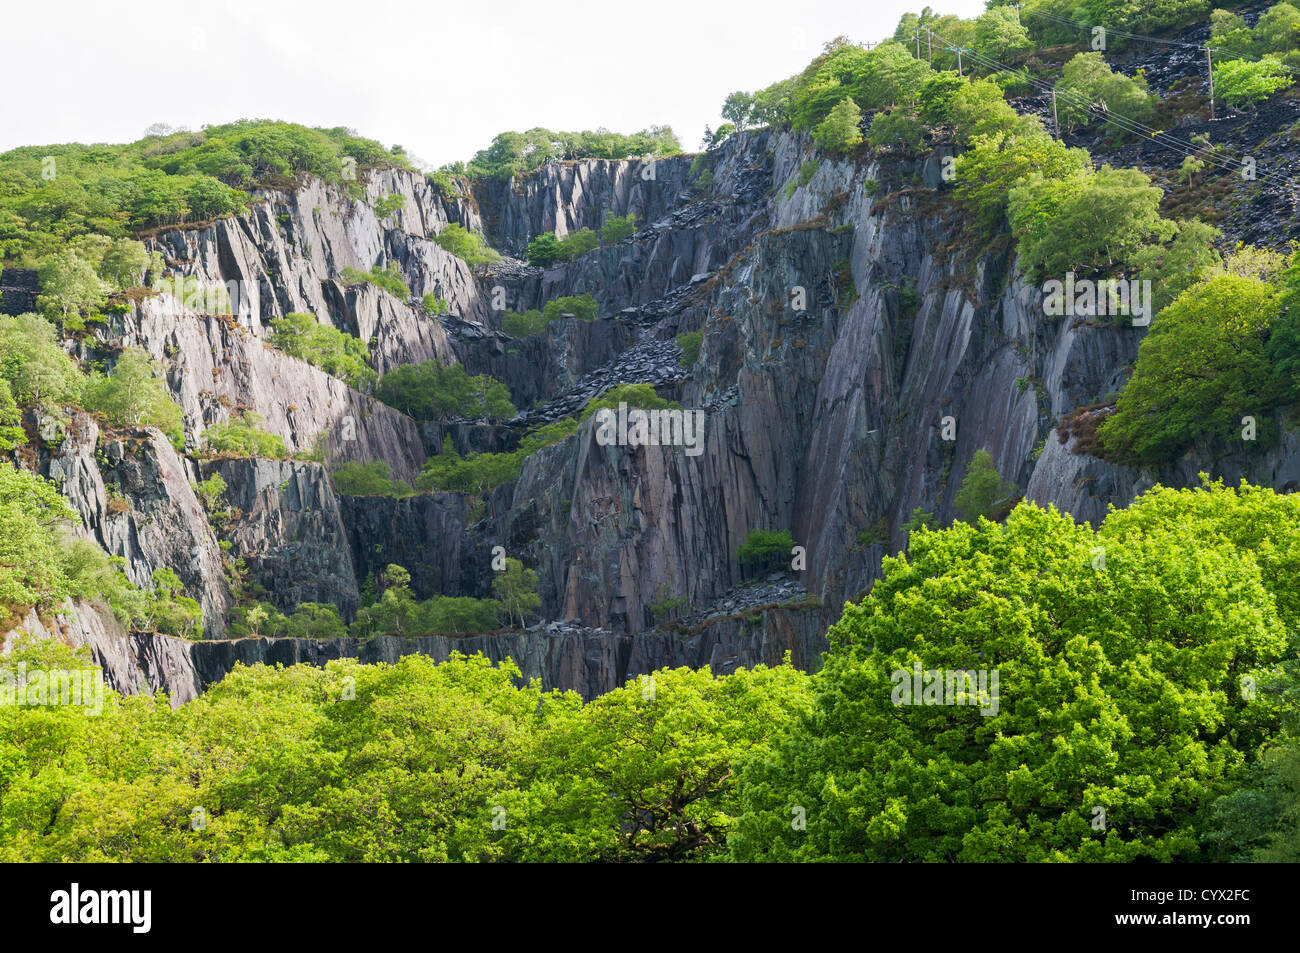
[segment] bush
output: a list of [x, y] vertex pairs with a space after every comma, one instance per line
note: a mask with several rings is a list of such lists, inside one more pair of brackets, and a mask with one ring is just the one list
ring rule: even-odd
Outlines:
[[529, 264], [540, 267], [549, 267], [557, 263], [568, 262], [595, 249], [600, 244], [595, 232], [588, 228], [583, 228], [561, 240], [551, 233], [545, 233], [538, 236], [529, 243], [527, 254]]
[[576, 432], [578, 423], [569, 417], [558, 422], [540, 427], [526, 434], [515, 451], [508, 453], [474, 453], [462, 458], [456, 451], [449, 438], [444, 438], [442, 452], [428, 459], [417, 482], [417, 487], [423, 492], [445, 491], [478, 494], [517, 479], [527, 457], [545, 447], [559, 442]]
[[494, 263], [500, 261], [501, 255], [490, 247], [482, 236], [477, 233], [468, 231], [458, 223], [450, 223], [432, 239], [446, 251], [460, 258], [472, 267]]
[[366, 389], [374, 383], [376, 376], [374, 371], [368, 364], [370, 355], [366, 343], [333, 327], [319, 323], [313, 314], [291, 313], [282, 318], [271, 320], [273, 331], [269, 342], [291, 356], [304, 360], [357, 389]]
[[405, 207], [406, 202], [405, 197], [399, 194], [391, 194], [375, 202], [373, 209], [377, 217], [381, 220], [392, 218]]
[[282, 438], [260, 428], [265, 419], [250, 410], [233, 415], [228, 422], [208, 428], [206, 435], [208, 450], [213, 454], [243, 457], [256, 457], [283, 459], [288, 455]]
[[[1077, 53], [1063, 68], [1062, 79], [1058, 86], [1058, 115], [1066, 128], [1072, 128], [1087, 120], [1088, 112], [1083, 104], [1105, 103], [1108, 116], [1112, 113], [1120, 118], [1145, 123], [1152, 119], [1158, 99], [1150, 93], [1144, 77], [1131, 78], [1112, 70], [1100, 52]], [[1108, 117], [1106, 123], [1115, 139], [1123, 138], [1132, 128]]]
[[539, 127], [523, 132], [504, 132], [495, 137], [490, 147], [477, 153], [468, 164], [469, 174], [481, 178], [506, 178], [530, 171], [557, 160], [589, 158], [624, 159], [641, 156], [663, 156], [681, 153], [681, 145], [669, 126], [653, 126], [634, 134], [624, 135], [602, 130], [591, 132], [554, 132]]
[[535, 612], [541, 605], [541, 599], [537, 592], [537, 575], [535, 571], [524, 567], [520, 560], [513, 558], [506, 558], [506, 570], [494, 573], [492, 588], [493, 594], [504, 610], [508, 618], [517, 617], [521, 628], [525, 625], [525, 615]]
[[1035, 172], [1045, 179], [1058, 180], [1090, 171], [1091, 160], [1086, 150], [1070, 148], [1040, 131], [1032, 135], [1014, 136], [1005, 133], [974, 137], [970, 149], [957, 157], [955, 164], [955, 196], [968, 210], [982, 238], [988, 241], [1005, 226], [1007, 205], [1011, 190]]
[[888, 112], [878, 113], [871, 122], [867, 137], [869, 144], [876, 148], [895, 147], [908, 154], [918, 152], [925, 145], [925, 130], [911, 107], [896, 107]]
[[622, 383], [591, 399], [580, 414], [579, 421], [585, 421], [600, 409], [609, 409], [617, 411], [620, 403], [625, 403], [631, 408], [637, 408], [645, 410], [664, 409], [680, 409], [678, 402], [670, 402], [659, 396], [651, 383]]
[[[908, 557], [885, 558], [882, 575], [831, 631], [813, 714], [799, 721], [773, 753], [758, 755], [741, 768], [742, 812], [728, 839], [737, 861], [1016, 862], [1174, 861], [1203, 859], [1199, 842], [1207, 809], [1241, 776], [1244, 763], [1277, 726], [1277, 706], [1266, 691], [1243, 698], [1242, 678], [1262, 678], [1288, 651], [1274, 593], [1287, 577], [1263, 573], [1255, 559], [1285, 542], [1221, 499], [1235, 494], [1218, 490], [1207, 503], [1221, 519], [1198, 519], [1197, 492], [1156, 489], [1108, 518], [1097, 533], [1066, 515], [1022, 503], [1003, 525], [987, 522], [913, 534]], [[945, 674], [972, 670], [999, 673], [999, 696], [968, 704], [933, 704], [955, 698]], [[911, 690], [915, 670], [940, 673], [937, 700], [927, 675], [922, 699]], [[806, 809], [807, 830], [791, 830], [790, 805]], [[1295, 502], [1267, 491], [1248, 490], [1251, 496], [1268, 492], [1277, 510], [1295, 512]], [[1105, 810], [1105, 836], [1094, 830], [1095, 806]], [[1100, 545], [1105, 568], [1095, 568]]]
[[788, 566], [795, 544], [790, 530], [775, 531], [761, 530], [752, 530], [738, 549], [736, 556], [744, 574], [748, 566], [750, 571], [766, 569], [776, 565]]
[[680, 362], [683, 367], [689, 368], [693, 366], [698, 358], [702, 340], [702, 331], [684, 332], [676, 336], [676, 343], [681, 349]]
[[600, 240], [607, 244], [614, 244], [622, 241], [632, 236], [636, 230], [636, 216], [633, 212], [623, 217], [611, 215], [607, 217], [600, 231]]
[[543, 310], [543, 314], [547, 322], [558, 320], [567, 315], [572, 315], [580, 320], [589, 321], [595, 320], [599, 306], [597, 301], [589, 292], [575, 296], [564, 296], [545, 303]]
[[80, 402], [85, 380], [76, 363], [60, 348], [56, 328], [51, 323], [38, 315], [29, 313], [17, 316], [0, 315], [0, 376], [9, 382], [14, 399], [21, 405], [56, 405]]
[[426, 293], [422, 299], [422, 307], [428, 314], [436, 316], [447, 313], [449, 309], [448, 303], [440, 298], [434, 293]]
[[139, 348], [127, 348], [118, 357], [109, 376], [93, 375], [85, 387], [84, 408], [93, 413], [100, 413], [115, 425], [155, 427], [165, 433], [174, 445], [184, 444], [182, 412], [172, 398], [150, 356]]
[[859, 127], [862, 115], [861, 110], [852, 98], [846, 97], [832, 108], [827, 116], [814, 130], [813, 137], [817, 144], [828, 151], [846, 153], [851, 153], [862, 141], [862, 135]]
[[405, 301], [410, 297], [410, 292], [400, 268], [396, 262], [391, 262], [383, 269], [374, 266], [369, 273], [350, 267], [344, 267], [341, 273], [343, 280], [349, 284], [372, 284]]
[[460, 364], [442, 365], [436, 358], [416, 364], [396, 367], [380, 379], [374, 395], [383, 402], [417, 419], [426, 420], [444, 420], [454, 417], [469, 419], [507, 419], [515, 416], [517, 411], [510, 401], [509, 392], [505, 385], [487, 375], [470, 376]]
[[507, 312], [503, 319], [503, 328], [505, 332], [515, 337], [526, 337], [544, 332], [549, 322], [543, 317], [542, 312], [536, 309], [530, 309], [522, 314]]
[[390, 465], [384, 461], [369, 461], [367, 462], [350, 462], [339, 465], [331, 472], [331, 481], [336, 492], [344, 495], [355, 496], [407, 497], [414, 495], [415, 491], [410, 485], [400, 480], [390, 479]]

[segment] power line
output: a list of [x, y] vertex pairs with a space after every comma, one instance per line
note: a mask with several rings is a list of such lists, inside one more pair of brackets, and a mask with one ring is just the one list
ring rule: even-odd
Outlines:
[[[1203, 147], [1182, 140], [1131, 118], [1112, 111], [1106, 106], [1106, 118], [1124, 131], [1138, 134], [1168, 148], [1189, 153], [1200, 153]], [[999, 62], [976, 51], [970, 51], [972, 57], [977, 63], [997, 72], [1010, 73], [1043, 92], [1056, 94], [1068, 103], [1086, 111], [1092, 110], [1096, 106], [1067, 90], [1062, 91], [1039, 81], [1025, 73], [1020, 73]], [[1219, 160], [1211, 152], [1205, 157], [1209, 163], [1230, 174], [1238, 174], [1241, 170], [1241, 165]], [[1279, 177], [1274, 174], [1265, 173], [1256, 177], [1276, 184], [1283, 181], [1290, 188], [1289, 176]], [[951, 42], [935, 32], [936, 37], [946, 43]]]

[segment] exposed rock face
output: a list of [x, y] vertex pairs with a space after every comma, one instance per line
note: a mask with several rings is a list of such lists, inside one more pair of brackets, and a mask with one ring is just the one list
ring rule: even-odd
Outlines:
[[259, 459], [240, 459], [209, 462], [202, 465], [204, 479], [217, 472], [228, 486], [223, 501], [239, 512], [222, 534], [231, 544], [231, 556], [244, 559], [251, 580], [265, 587], [273, 604], [286, 613], [302, 602], [335, 603], [346, 619], [353, 617], [360, 601], [340, 505], [323, 467], [313, 463]]
[[[510, 182], [480, 184], [473, 198], [446, 199], [420, 175], [392, 170], [370, 176], [361, 201], [321, 182], [273, 193], [240, 218], [161, 233], [151, 242], [181, 274], [247, 291], [219, 318], [165, 295], [141, 301], [101, 334], [101, 341], [143, 346], [164, 364], [193, 450], [206, 429], [247, 407], [295, 453], [318, 447], [330, 462], [384, 460], [395, 478], [411, 481], [448, 435], [461, 453], [512, 451], [525, 428], [573, 415], [616, 383], [653, 382], [662, 396], [705, 414], [698, 456], [679, 446], [600, 446], [591, 420], [570, 437], [527, 458], [518, 479], [478, 498], [446, 492], [399, 499], [336, 496], [321, 465], [255, 459], [186, 464], [156, 432], [126, 440], [81, 417], [41, 453], [41, 469], [59, 478], [96, 540], [127, 558], [133, 580], [170, 565], [203, 603], [209, 636], [221, 634], [229, 604], [218, 548], [189, 482], [219, 471], [240, 514], [226, 533], [232, 549], [283, 610], [303, 601], [332, 602], [351, 618], [364, 580], [394, 562], [410, 570], [416, 595], [490, 595], [494, 546], [538, 571], [544, 624], [519, 632], [464, 638], [209, 641], [192, 644], [104, 630], [87, 636], [125, 690], [165, 686], [178, 698], [222, 678], [236, 662], [384, 661], [417, 651], [443, 660], [452, 649], [516, 660], [526, 676], [591, 696], [663, 666], [706, 665], [719, 672], [790, 656], [797, 666], [818, 668], [829, 624], [878, 577], [882, 557], [906, 545], [904, 525], [918, 506], [946, 523], [968, 461], [982, 448], [1029, 499], [1095, 523], [1155, 482], [1194, 486], [1199, 471], [1293, 490], [1300, 486], [1300, 445], [1290, 432], [1271, 450], [1205, 445], [1155, 473], [1117, 468], [1060, 443], [1053, 428], [1062, 415], [1121, 390], [1145, 330], [1050, 316], [1005, 251], [975, 247], [943, 192], [940, 157], [859, 163], [819, 153], [805, 136], [763, 131], [736, 136], [701, 160], [713, 179], [702, 186], [688, 156], [642, 162], [563, 162]], [[522, 417], [511, 426], [416, 422], [268, 345], [270, 320], [300, 310], [369, 340], [377, 370], [436, 357], [506, 381]], [[637, 215], [637, 233], [555, 269], [531, 268], [511, 257], [477, 275], [430, 239], [453, 222], [484, 230], [497, 249], [518, 257], [540, 232], [599, 228], [608, 215]], [[735, 552], [752, 529], [789, 529], [802, 551], [766, 594], [744, 578]], [[498, 287], [509, 310], [522, 311], [562, 296], [591, 292], [601, 304], [596, 322], [566, 318], [523, 340], [503, 333]], [[388, 266], [400, 268], [413, 300], [339, 280], [342, 269]], [[701, 331], [699, 358], [682, 367], [677, 335]], [[652, 607], [676, 597], [690, 608], [677, 623], [664, 624]], [[423, 315], [415, 302], [429, 292], [450, 304], [447, 316]], [[406, 206], [381, 222], [372, 205], [400, 193]], [[110, 513], [106, 484], [117, 484], [130, 512]]]

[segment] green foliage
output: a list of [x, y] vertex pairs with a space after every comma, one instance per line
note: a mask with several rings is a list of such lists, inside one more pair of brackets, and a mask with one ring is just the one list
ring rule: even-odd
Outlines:
[[[882, 577], [832, 630], [813, 714], [799, 721], [770, 754], [754, 757], [741, 768], [742, 813], [729, 837], [733, 859], [975, 862], [1184, 860], [1200, 858], [1200, 821], [1208, 807], [1240, 777], [1249, 754], [1278, 727], [1277, 704], [1266, 696], [1243, 697], [1241, 678], [1263, 677], [1289, 649], [1273, 589], [1288, 583], [1264, 576], [1254, 551], [1272, 549], [1213, 500], [1216, 532], [1195, 517], [1198, 491], [1156, 490], [1109, 517], [1097, 533], [1066, 516], [1022, 503], [1003, 526], [988, 521], [913, 534], [908, 557], [885, 558]], [[899, 691], [916, 667], [926, 670], [998, 670], [996, 706], [909, 704]], [[1269, 497], [1274, 511], [1296, 512], [1295, 501], [1253, 489]], [[791, 829], [791, 805], [805, 808], [807, 830]], [[1094, 830], [1095, 807], [1105, 810], [1105, 831]]]
[[966, 207], [985, 238], [994, 236], [1005, 224], [1007, 204], [1011, 190], [1037, 171], [1044, 179], [1058, 180], [1091, 170], [1091, 160], [1086, 150], [1069, 148], [1046, 134], [1038, 133], [1014, 137], [1006, 133], [974, 136], [970, 149], [958, 156], [955, 163], [956, 197]]
[[9, 382], [14, 399], [21, 405], [56, 405], [80, 402], [85, 381], [76, 363], [60, 347], [55, 327], [42, 317], [30, 313], [17, 316], [0, 315], [0, 376]]
[[102, 414], [108, 421], [119, 426], [154, 427], [166, 434], [174, 445], [184, 443], [182, 411], [172, 398], [152, 358], [142, 348], [126, 348], [116, 359], [110, 375], [92, 374], [85, 387], [83, 405], [87, 411]]
[[890, 111], [878, 113], [873, 119], [868, 130], [867, 140], [871, 146], [878, 148], [889, 147], [896, 148], [907, 154], [915, 153], [921, 150], [925, 143], [925, 130], [917, 117], [915, 110], [910, 107], [896, 107]]
[[496, 630], [504, 607], [498, 600], [463, 597], [437, 596], [424, 602], [416, 601], [409, 587], [410, 576], [404, 568], [396, 565], [389, 565], [383, 574], [384, 590], [375, 602], [359, 611], [351, 633], [360, 637], [391, 634], [408, 636], [426, 634], [460, 635]]
[[959, 93], [968, 87], [968, 81], [954, 71], [942, 71], [934, 74], [927, 79], [920, 89], [918, 95], [919, 118], [928, 126], [935, 127], [951, 122], [958, 102]]
[[76, 517], [53, 483], [6, 462], [0, 462], [0, 607], [19, 612], [36, 605], [47, 606], [56, 605], [69, 594], [66, 576], [62, 569], [59, 527]]
[[739, 758], [768, 756], [775, 738], [810, 708], [809, 678], [788, 667], [758, 667], [715, 679], [707, 670], [663, 670], [629, 683], [582, 706], [562, 705], [538, 746], [538, 771], [502, 800], [508, 817], [517, 819], [500, 835], [505, 856], [525, 861], [556, 862], [594, 860], [609, 862], [706, 860], [721, 855], [740, 803], [732, 767]]
[[621, 383], [590, 400], [579, 416], [579, 421], [584, 421], [603, 408], [617, 411], [620, 403], [624, 402], [631, 408], [637, 408], [645, 410], [668, 409], [680, 409], [680, 404], [659, 397], [652, 384], [646, 383]]
[[536, 309], [530, 309], [522, 314], [507, 311], [503, 319], [503, 331], [515, 337], [526, 337], [544, 332], [549, 322], [543, 317], [542, 312]]
[[974, 20], [974, 46], [984, 55], [998, 61], [1005, 62], [1010, 58], [1028, 51], [1033, 45], [1027, 29], [1021, 22], [1018, 11], [1014, 11], [1008, 6], [995, 6]]
[[847, 108], [842, 105], [847, 98], [860, 110], [873, 110], [914, 101], [923, 84], [932, 72], [927, 64], [914, 58], [904, 45], [894, 42], [886, 42], [868, 50], [846, 42], [835, 41], [793, 82], [788, 105], [789, 116], [796, 130], [816, 130], [839, 109], [838, 118], [822, 135], [838, 144], [823, 146], [848, 151]]
[[213, 454], [243, 457], [259, 457], [277, 459], [284, 459], [287, 455], [283, 438], [261, 429], [265, 419], [250, 410], [232, 416], [228, 422], [215, 425], [207, 429], [206, 436], [208, 450]]
[[692, 367], [697, 360], [702, 342], [702, 331], [684, 332], [678, 335], [675, 340], [681, 351], [679, 360], [681, 365], [686, 368]]
[[859, 127], [862, 113], [856, 102], [851, 97], [846, 97], [829, 110], [827, 117], [813, 130], [813, 139], [822, 148], [832, 152], [851, 153], [862, 141], [862, 135]]
[[557, 160], [589, 158], [624, 159], [642, 156], [665, 156], [679, 153], [683, 150], [670, 127], [653, 126], [634, 134], [623, 135], [599, 129], [594, 132], [554, 132], [539, 127], [523, 132], [504, 132], [496, 136], [489, 147], [477, 153], [468, 164], [468, 173], [479, 178], [506, 178], [527, 172]]
[[607, 216], [600, 230], [600, 239], [603, 243], [610, 244], [619, 243], [630, 237], [635, 233], [637, 225], [635, 213], [631, 213], [622, 217], [611, 215]]
[[1269, 330], [1281, 307], [1276, 288], [1258, 279], [1217, 274], [1186, 290], [1162, 312], [1140, 344], [1135, 371], [1119, 397], [1115, 413], [1104, 422], [1099, 430], [1100, 444], [1107, 459], [1143, 465], [1167, 462], [1184, 452], [1199, 434], [1209, 434], [1225, 440], [1239, 436], [1242, 416], [1256, 416], [1260, 442], [1267, 443], [1272, 436], [1264, 412], [1280, 399], [1268, 352]]
[[174, 571], [166, 568], [155, 570], [152, 575], [153, 589], [143, 611], [144, 619], [149, 629], [178, 637], [193, 640], [201, 637], [203, 620], [201, 609], [197, 601], [184, 595], [183, 585]]
[[[1100, 52], [1077, 53], [1063, 68], [1062, 79], [1058, 86], [1058, 114], [1064, 127], [1070, 129], [1086, 121], [1088, 117], [1084, 103], [1091, 105], [1104, 104], [1108, 114], [1113, 113], [1122, 118], [1144, 123], [1151, 122], [1157, 100], [1149, 91], [1145, 79], [1140, 76], [1131, 78], [1111, 70]], [[1117, 140], [1128, 132], [1117, 122], [1107, 118], [1107, 126]]]
[[415, 491], [409, 484], [401, 480], [390, 478], [390, 467], [386, 461], [369, 461], [367, 462], [351, 462], [338, 465], [331, 473], [331, 481], [336, 492], [344, 495], [357, 496], [406, 497], [414, 495]]
[[1226, 102], [1235, 107], [1249, 105], [1262, 101], [1277, 91], [1291, 86], [1294, 82], [1289, 73], [1275, 56], [1266, 56], [1259, 61], [1233, 60], [1216, 64], [1213, 71], [1216, 96], [1221, 96]]
[[1103, 167], [1094, 172], [1080, 172], [1062, 179], [1052, 179], [1036, 173], [1010, 191], [1009, 218], [1018, 242], [1020, 264], [1029, 276], [1062, 275], [1069, 271], [1092, 273], [1128, 260], [1141, 247], [1153, 240], [1164, 241], [1173, 236], [1176, 226], [1160, 217], [1159, 207], [1163, 194], [1141, 170]]
[[584, 293], [576, 296], [563, 296], [548, 302], [544, 305], [543, 314], [547, 322], [558, 320], [567, 315], [571, 315], [581, 320], [588, 321], [595, 320], [599, 306], [597, 300], [589, 293]]
[[527, 257], [530, 264], [540, 267], [549, 267], [555, 264], [571, 261], [597, 248], [600, 240], [592, 229], [582, 228], [561, 240], [551, 233], [542, 233], [528, 244]]
[[531, 614], [541, 607], [541, 600], [537, 590], [537, 575], [534, 570], [525, 568], [520, 560], [513, 558], [506, 558], [506, 570], [495, 573], [492, 585], [493, 596], [500, 602], [508, 618], [519, 618], [520, 628], [524, 627], [526, 614]]
[[381, 220], [392, 218], [405, 207], [406, 202], [405, 197], [399, 194], [390, 194], [374, 203], [373, 209], [377, 217]]
[[341, 619], [338, 608], [331, 604], [301, 603], [288, 615], [282, 614], [273, 604], [262, 602], [251, 605], [236, 607], [231, 613], [230, 634], [235, 637], [261, 636], [278, 638], [334, 639], [348, 635], [347, 625]]
[[426, 178], [443, 197], [454, 199], [460, 197], [460, 190], [450, 171], [445, 169], [441, 169], [426, 173]]
[[9, 381], [5, 377], [0, 377], [0, 451], [5, 452], [12, 450], [26, 442], [26, 435], [21, 426], [22, 414], [14, 399]]
[[398, 366], [380, 378], [375, 394], [384, 403], [421, 420], [446, 420], [451, 418], [503, 420], [514, 417], [517, 411], [510, 401], [509, 391], [504, 384], [486, 375], [470, 376], [460, 364], [444, 365], [434, 359], [419, 363]]
[[364, 390], [373, 385], [376, 377], [374, 370], [368, 365], [370, 355], [366, 343], [333, 327], [319, 323], [313, 314], [289, 313], [283, 318], [271, 319], [272, 333], [270, 343], [292, 356], [303, 360], [346, 382], [351, 387]]
[[473, 453], [461, 458], [449, 439], [445, 437], [441, 453], [428, 459], [416, 484], [418, 489], [424, 492], [447, 491], [478, 494], [517, 479], [527, 457], [545, 447], [559, 442], [576, 432], [579, 423], [570, 417], [538, 428], [523, 436], [515, 452], [499, 453]]
[[1005, 501], [1017, 492], [1016, 486], [1003, 480], [996, 468], [992, 457], [985, 449], [979, 449], [973, 455], [954, 500], [955, 508], [965, 521], [974, 522], [980, 517], [993, 519], [998, 504]]
[[385, 268], [373, 267], [369, 273], [347, 266], [342, 269], [341, 276], [347, 284], [373, 284], [404, 301], [410, 297], [410, 291], [399, 265], [391, 260]]
[[146, 269], [151, 265], [150, 256], [142, 242], [129, 239], [117, 239], [106, 248], [100, 265], [99, 276], [112, 286], [120, 290], [142, 285]]
[[1139, 272], [1142, 279], [1151, 281], [1154, 313], [1158, 313], [1188, 288], [1221, 267], [1222, 258], [1212, 243], [1220, 237], [1220, 230], [1196, 220], [1177, 223], [1177, 231], [1170, 245], [1149, 245], [1142, 248], [1132, 256], [1132, 264]]
[[42, 291], [37, 300], [37, 307], [48, 316], [61, 318], [66, 323], [68, 319], [83, 313], [98, 310], [105, 300], [105, 283], [101, 280], [92, 264], [71, 251], [53, 254], [43, 262], [38, 271]]
[[440, 298], [434, 293], [431, 292], [424, 295], [422, 299], [422, 307], [428, 314], [436, 316], [445, 314], [449, 311], [449, 306], [447, 302]]
[[744, 572], [746, 566], [751, 569], [764, 568], [788, 562], [795, 544], [790, 530], [773, 531], [756, 529], [750, 531], [738, 549], [736, 557]]
[[214, 472], [206, 479], [195, 484], [195, 492], [205, 510], [210, 513], [214, 512], [219, 504], [223, 495], [228, 487], [228, 485], [220, 473]]
[[433, 239], [440, 247], [463, 260], [472, 267], [491, 264], [500, 261], [501, 255], [490, 247], [482, 235], [467, 230], [458, 223], [451, 223], [445, 227]]
[[963, 146], [971, 143], [976, 136], [996, 137], [1000, 132], [1012, 138], [1029, 137], [1043, 132], [1043, 124], [1035, 116], [1021, 116], [1005, 100], [1002, 90], [997, 84], [985, 79], [969, 81], [962, 80], [960, 86], [950, 94], [944, 92], [933, 108], [943, 111], [952, 125], [956, 141]]
[[[259, 120], [242, 120], [196, 132], [169, 131], [123, 145], [54, 145], [18, 148], [0, 156], [0, 259], [35, 264], [51, 254], [67, 250], [70, 241], [86, 234], [128, 239], [131, 230], [212, 219], [241, 212], [249, 203], [249, 191], [260, 185], [284, 184], [290, 177], [313, 174], [335, 183], [341, 181], [343, 156], [353, 156], [364, 166], [402, 163], [372, 140], [361, 139], [347, 129], [312, 129], [288, 123]], [[122, 286], [136, 269], [139, 255], [128, 267], [112, 249], [105, 253], [101, 276]]]

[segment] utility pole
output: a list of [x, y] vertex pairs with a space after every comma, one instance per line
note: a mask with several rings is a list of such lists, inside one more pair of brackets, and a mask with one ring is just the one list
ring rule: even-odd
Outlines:
[[916, 41], [916, 57], [919, 61], [919, 27], [914, 33], [914, 37]]
[[1052, 89], [1052, 99], [1053, 121], [1055, 136], [1058, 140], [1061, 138], [1061, 133], [1057, 109], [1057, 92], [1055, 86]]
[[1212, 56], [1211, 48], [1207, 44], [1205, 47], [1207, 58], [1207, 70], [1209, 78], [1210, 114], [1211, 121], [1214, 117], [1215, 103]]
[[927, 50], [928, 60], [931, 66], [933, 61], [932, 52], [932, 43], [933, 33], [931, 29], [927, 27]]

